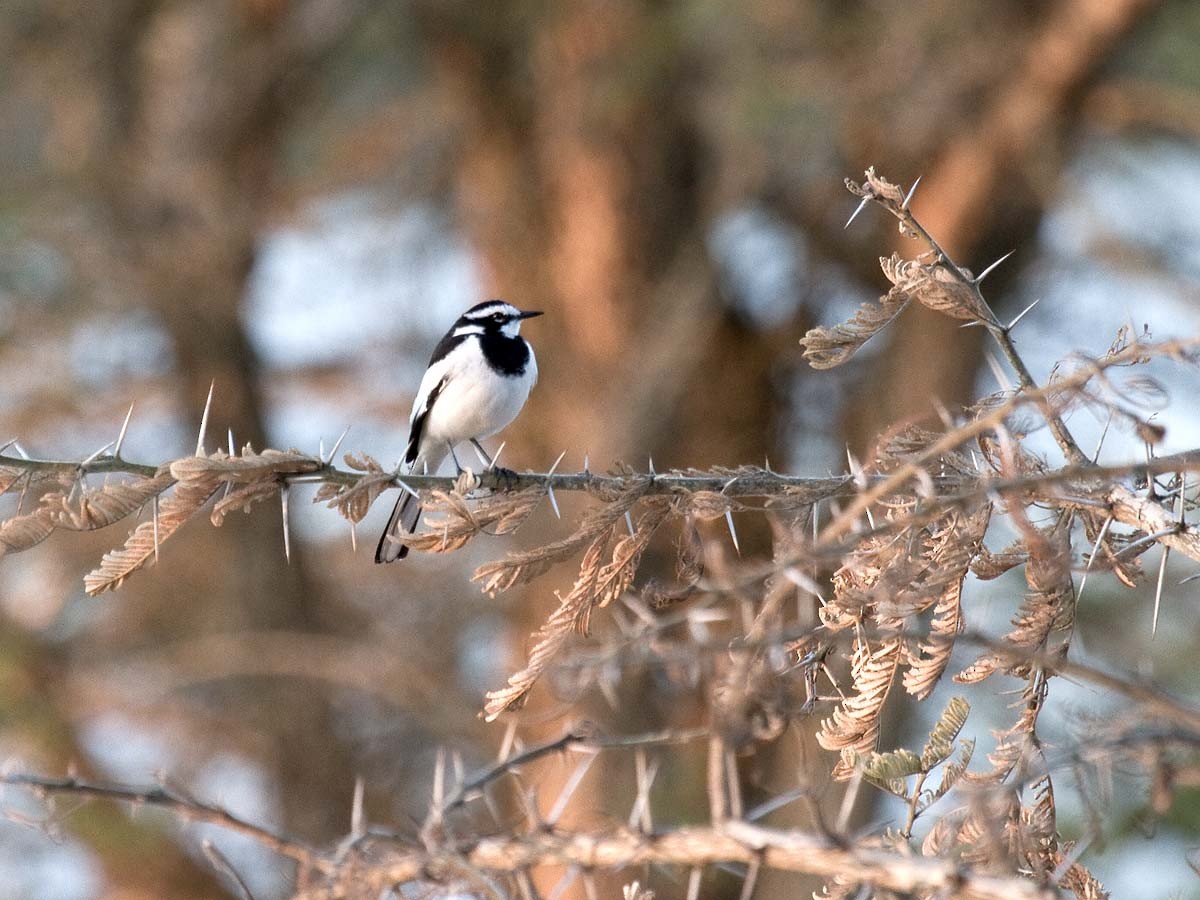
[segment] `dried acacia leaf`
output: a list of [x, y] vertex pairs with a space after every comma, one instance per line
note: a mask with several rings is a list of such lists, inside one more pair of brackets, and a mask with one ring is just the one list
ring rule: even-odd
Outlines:
[[573, 634], [577, 633], [590, 611], [608, 540], [607, 531], [595, 540], [584, 555], [579, 574], [572, 590], [555, 611], [533, 636], [534, 644], [525, 666], [509, 677], [506, 687], [486, 694], [484, 716], [486, 721], [493, 721], [503, 712], [523, 704], [533, 686]]
[[[1025, 571], [1028, 590], [1012, 622], [1014, 627], [1002, 640], [1017, 649], [1032, 652], [1042, 650], [1054, 632], [1068, 632], [1074, 623], [1075, 609], [1075, 593], [1070, 570], [1069, 543], [1069, 529], [1064, 526], [1045, 530], [1035, 529], [1014, 509], [1014, 520], [1021, 528], [1030, 556]], [[956, 682], [966, 684], [978, 683], [998, 671], [1002, 671], [1023, 679], [1032, 671], [1033, 664], [1025, 659], [998, 652], [987, 652], [955, 677]]]
[[143, 507], [151, 498], [162, 493], [175, 483], [175, 479], [167, 472], [163, 471], [154, 477], [128, 482], [110, 484], [98, 489], [87, 490], [82, 495], [77, 506], [68, 502], [67, 496], [58, 491], [43, 496], [41, 502], [51, 516], [56, 527], [79, 531], [99, 529], [111, 525]]
[[[566, 643], [572, 633], [585, 635], [589, 632], [591, 612], [598, 606], [603, 607], [622, 594], [632, 582], [641, 558], [653, 535], [673, 510], [673, 504], [668, 498], [655, 498], [639, 518], [633, 533], [616, 540], [610, 557], [607, 552], [611, 538], [612, 524], [600, 527], [583, 557], [579, 573], [571, 590], [555, 612], [534, 636], [534, 646], [525, 667], [510, 677], [506, 688], [486, 694], [485, 717], [489, 722], [504, 711], [522, 703], [540, 676]], [[600, 516], [597, 521], [602, 522], [611, 517]]]
[[362, 521], [376, 499], [393, 485], [395, 477], [390, 473], [380, 470], [367, 472], [351, 486], [325, 484], [314, 497], [313, 503], [328, 501], [328, 508], [335, 509], [348, 520], [356, 523]]
[[470, 504], [460, 493], [433, 491], [424, 502], [430, 531], [405, 537], [405, 542], [410, 548], [430, 552], [449, 552], [460, 548], [481, 533], [504, 534], [516, 529], [528, 518], [546, 493], [544, 486], [536, 485], [518, 491], [497, 493]]
[[[855, 693], [847, 697], [835, 708], [831, 717], [823, 721], [816, 737], [821, 746], [828, 750], [852, 750], [859, 754], [873, 753], [879, 733], [880, 716], [898, 667], [901, 655], [901, 641], [897, 636], [883, 640], [874, 651], [866, 640], [856, 638], [852, 662], [852, 676]], [[852, 776], [854, 771], [852, 763], [844, 753], [833, 773], [838, 780], [845, 780]]]
[[841, 324], [830, 327], [819, 326], [809, 330], [800, 342], [804, 349], [803, 354], [811, 366], [816, 369], [828, 369], [843, 364], [872, 337], [888, 325], [905, 307], [911, 298], [901, 290], [894, 289], [876, 301], [869, 301], [862, 304], [851, 319]]
[[937, 820], [924, 839], [921, 846], [921, 854], [926, 857], [938, 857], [944, 854], [950, 847], [955, 833], [955, 824], [951, 822], [950, 817], [943, 817]]
[[602, 568], [596, 580], [593, 600], [580, 623], [580, 633], [587, 635], [590, 623], [590, 609], [597, 607], [603, 608], [624, 593], [635, 577], [639, 563], [653, 536], [671, 512], [672, 507], [669, 501], [660, 498], [649, 504], [649, 508], [637, 521], [633, 535], [624, 536], [615, 542], [610, 562]]
[[689, 511], [698, 519], [702, 521], [710, 521], [723, 517], [726, 513], [736, 509], [734, 502], [729, 496], [717, 492], [707, 491], [698, 491], [689, 496]]
[[253, 504], [277, 495], [280, 491], [280, 485], [272, 481], [253, 483], [236, 488], [215, 504], [210, 516], [210, 520], [213, 525], [218, 527], [222, 525], [225, 518], [229, 513], [239, 509], [244, 513], [249, 513]]
[[948, 315], [954, 318], [971, 321], [986, 321], [991, 317], [980, 301], [976, 290], [944, 266], [925, 267], [924, 278], [907, 289], [925, 307]]
[[170, 472], [180, 482], [207, 482], [213, 479], [228, 483], [241, 484], [278, 479], [283, 476], [316, 472], [324, 466], [321, 461], [295, 450], [283, 451], [267, 449], [260, 454], [256, 453], [247, 445], [238, 456], [230, 456], [222, 450], [208, 456], [185, 457], [170, 464]]
[[[1059, 881], [1059, 887], [1073, 892], [1079, 900], [1108, 900], [1109, 894], [1097, 877], [1079, 862], [1072, 863]], [[1056, 870], [1070, 854], [1071, 847], [1065, 844], [1060, 849], [1055, 865]]]
[[108, 590], [115, 590], [131, 574], [144, 566], [153, 559], [157, 545], [168, 538], [201, 508], [222, 486], [222, 482], [214, 478], [204, 479], [196, 477], [177, 484], [173, 493], [160, 502], [156, 528], [154, 520], [140, 523], [127, 540], [123, 548], [105, 554], [99, 566], [84, 577], [85, 591], [93, 596]]
[[928, 638], [920, 642], [916, 653], [909, 653], [909, 667], [902, 678], [905, 689], [919, 699], [924, 699], [930, 695], [942, 677], [952, 654], [956, 637], [962, 629], [962, 590], [971, 560], [979, 550], [990, 520], [991, 504], [986, 504], [969, 516], [953, 512], [942, 527], [931, 536], [929, 543], [929, 570], [925, 575], [924, 590], [933, 592], [937, 598]]
[[899, 186], [892, 183], [876, 173], [873, 166], [867, 169], [864, 174], [865, 180], [863, 188], [869, 189], [870, 194], [887, 200], [895, 204], [900, 204], [905, 196]]
[[[646, 482], [638, 482], [616, 495], [606, 503], [587, 512], [574, 533], [566, 538], [533, 550], [509, 554], [504, 559], [484, 564], [478, 568], [473, 576], [473, 581], [482, 581], [484, 593], [494, 596], [518, 583], [526, 582], [548, 570], [553, 565], [570, 557], [582, 547], [593, 542], [601, 535], [606, 535], [645, 493]], [[544, 492], [544, 488], [538, 486], [537, 491]]]
[[980, 547], [977, 555], [971, 564], [971, 572], [981, 581], [992, 580], [999, 577], [1014, 568], [1027, 562], [1028, 556], [1022, 541], [1019, 539], [1006, 549], [997, 553], [993, 553], [983, 546]]
[[0, 527], [0, 557], [29, 549], [47, 538], [55, 527], [50, 514], [45, 509], [40, 509], [34, 513], [7, 519]]

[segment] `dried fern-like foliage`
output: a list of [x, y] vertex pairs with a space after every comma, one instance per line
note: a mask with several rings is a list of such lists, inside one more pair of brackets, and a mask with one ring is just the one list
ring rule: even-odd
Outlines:
[[638, 564], [652, 537], [671, 512], [673, 504], [669, 499], [659, 498], [649, 503], [630, 535], [617, 540], [609, 552], [613, 522], [597, 530], [595, 517], [588, 524], [588, 529], [597, 531], [591, 544], [584, 554], [574, 586], [547, 621], [532, 637], [533, 643], [526, 666], [511, 676], [506, 687], [487, 694], [484, 715], [488, 721], [523, 703], [530, 690], [567, 643], [572, 634], [587, 635], [593, 610], [605, 606], [624, 592], [633, 580]]
[[32, 548], [48, 537], [54, 529], [54, 520], [47, 510], [40, 510], [32, 514], [10, 518], [0, 525], [0, 556], [22, 551]]
[[131, 575], [155, 559], [160, 544], [171, 536], [187, 521], [194, 516], [223, 485], [215, 478], [192, 478], [176, 485], [175, 490], [158, 504], [157, 512], [152, 521], [145, 521], [138, 525], [122, 548], [105, 554], [99, 566], [84, 577], [85, 591], [92, 596], [117, 588]]
[[105, 554], [99, 566], [84, 577], [85, 592], [93, 596], [119, 587], [125, 579], [157, 557], [160, 544], [171, 536], [226, 485], [233, 489], [213, 514], [213, 524], [219, 524], [231, 508], [243, 508], [278, 491], [284, 476], [313, 472], [321, 468], [321, 463], [295, 451], [266, 450], [257, 455], [248, 445], [239, 456], [230, 456], [221, 450], [210, 456], [187, 457], [171, 464], [165, 473], [118, 496], [121, 502], [112, 501], [113, 507], [119, 510], [141, 495], [158, 496], [158, 484], [169, 484], [168, 478], [176, 482], [174, 492], [157, 503], [153, 519], [139, 524], [121, 549]]
[[532, 551], [510, 554], [500, 561], [483, 565], [475, 573], [474, 580], [482, 582], [484, 592], [493, 596], [520, 583], [526, 582], [543, 574], [553, 565], [571, 557], [585, 546], [593, 546], [601, 537], [605, 537], [645, 493], [645, 485], [635, 484], [611, 501], [588, 512], [572, 535]]
[[963, 584], [973, 559], [978, 553], [991, 516], [991, 504], [986, 504], [969, 517], [954, 512], [937, 532], [931, 532], [929, 540], [930, 573], [926, 576], [926, 588], [938, 592], [928, 639], [919, 643], [916, 652], [910, 652], [907, 659], [908, 668], [903, 677], [904, 688], [919, 699], [928, 697], [941, 679], [954, 648], [955, 637], [963, 630], [962, 599]]
[[335, 509], [345, 518], [354, 523], [361, 522], [376, 499], [395, 483], [394, 474], [385, 471], [374, 458], [366, 454], [355, 454], [347, 453], [344, 459], [350, 469], [364, 474], [351, 485], [328, 483], [321, 485], [314, 498], [314, 503], [326, 502], [329, 509]]
[[805, 358], [815, 369], [829, 369], [843, 364], [872, 337], [884, 329], [907, 305], [912, 298], [900, 288], [894, 288], [877, 301], [864, 303], [847, 322], [830, 327], [816, 327], [810, 330], [801, 341]]
[[406, 538], [405, 542], [411, 549], [442, 553], [457, 550], [478, 535], [488, 533], [499, 535], [512, 532], [525, 522], [546, 495], [546, 489], [535, 486], [520, 491], [494, 495], [473, 503], [459, 493], [436, 491], [423, 503], [428, 513], [429, 531]]
[[899, 638], [887, 638], [873, 649], [867, 640], [856, 639], [852, 660], [852, 674], [854, 694], [848, 697], [835, 709], [829, 719], [823, 720], [816, 736], [819, 743], [824, 749], [843, 751], [832, 772], [834, 779], [845, 780], [853, 776], [855, 756], [874, 752], [878, 741], [881, 714], [901, 659], [901, 642]]
[[77, 503], [73, 503], [63, 493], [51, 493], [42, 496], [42, 507], [50, 514], [55, 527], [80, 531], [107, 527], [142, 509], [148, 501], [164, 492], [175, 483], [175, 478], [167, 471], [149, 479], [105, 485], [98, 489], [83, 491]]

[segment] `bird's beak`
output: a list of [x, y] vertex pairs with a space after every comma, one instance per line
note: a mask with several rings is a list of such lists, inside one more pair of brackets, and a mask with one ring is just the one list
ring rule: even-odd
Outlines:
[[543, 315], [543, 311], [521, 311], [518, 318], [522, 320], [539, 316]]

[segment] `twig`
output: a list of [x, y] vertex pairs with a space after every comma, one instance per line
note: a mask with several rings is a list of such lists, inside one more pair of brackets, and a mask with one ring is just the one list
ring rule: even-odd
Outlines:
[[0, 784], [27, 787], [36, 793], [48, 795], [59, 794], [107, 799], [129, 804], [153, 806], [167, 809], [184, 820], [215, 825], [253, 840], [276, 853], [294, 860], [308, 871], [329, 873], [333, 865], [314, 848], [300, 841], [237, 817], [221, 807], [178, 794], [162, 786], [140, 787], [113, 783], [92, 782], [74, 778], [54, 778], [22, 773], [0, 773]]
[[445, 798], [442, 808], [443, 815], [451, 812], [481, 793], [489, 784], [524, 765], [548, 755], [576, 750], [589, 752], [606, 748], [640, 748], [690, 742], [707, 736], [709, 730], [702, 728], [671, 729], [631, 735], [600, 735], [585, 729], [569, 730], [559, 738], [522, 750], [471, 776]]
[[[864, 199], [869, 198], [884, 208], [910, 231], [916, 234], [933, 250], [938, 262], [943, 265], [958, 282], [971, 291], [974, 299], [987, 317], [982, 323], [998, 346], [1017, 375], [1022, 391], [1027, 394], [1040, 393], [1038, 386], [1010, 338], [1011, 325], [1005, 326], [998, 320], [979, 287], [981, 280], [997, 265], [1005, 259], [1007, 255], [991, 265], [979, 276], [972, 278], [954, 261], [940, 244], [913, 215], [906, 202], [898, 203], [877, 193], [866, 183]], [[1059, 446], [1070, 463], [1080, 466], [1088, 461], [1060, 416], [1050, 405], [1049, 399], [1043, 396], [1035, 400]]]
[[[646, 864], [698, 867], [723, 864], [759, 865], [771, 869], [804, 873], [823, 878], [845, 874], [863, 883], [902, 893], [935, 892], [943, 889], [988, 900], [1028, 900], [1059, 897], [1058, 892], [1021, 877], [977, 873], [951, 860], [931, 859], [868, 848], [848, 846], [827, 837], [792, 830], [770, 829], [735, 820], [715, 825], [683, 828], [647, 835], [633, 829], [611, 828], [600, 834], [555, 830], [524, 835], [481, 838], [457, 849], [432, 854], [418, 849], [398, 849], [375, 865], [356, 867], [353, 885], [362, 896], [371, 896], [400, 884], [447, 867], [454, 860], [485, 873], [519, 872], [538, 865], [568, 866], [579, 870], [623, 868]], [[298, 893], [295, 900], [333, 900], [344, 896], [344, 885], [334, 879]], [[384, 855], [384, 847], [374, 847], [377, 854]]]

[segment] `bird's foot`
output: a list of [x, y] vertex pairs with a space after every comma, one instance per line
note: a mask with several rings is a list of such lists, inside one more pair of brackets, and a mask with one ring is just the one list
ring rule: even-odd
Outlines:
[[519, 483], [520, 477], [514, 470], [502, 467], [491, 467], [490, 471], [496, 479], [500, 490], [507, 491], [511, 491]]

